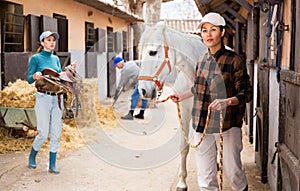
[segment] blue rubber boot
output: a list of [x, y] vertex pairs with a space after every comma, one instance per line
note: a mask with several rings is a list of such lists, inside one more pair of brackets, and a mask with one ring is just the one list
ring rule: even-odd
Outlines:
[[29, 157], [29, 163], [28, 167], [31, 168], [35, 169], [36, 167], [36, 156], [38, 151], [34, 150], [33, 146], [31, 149], [31, 151]]
[[60, 172], [56, 167], [56, 153], [50, 152], [49, 155], [50, 153], [49, 168], [49, 172], [56, 174], [59, 174]]

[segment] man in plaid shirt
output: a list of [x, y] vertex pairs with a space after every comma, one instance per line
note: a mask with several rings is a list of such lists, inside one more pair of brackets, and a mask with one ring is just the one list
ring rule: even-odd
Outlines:
[[211, 117], [207, 131], [202, 143], [196, 150], [196, 158], [198, 174], [198, 184], [201, 191], [218, 191], [217, 166], [217, 152], [219, 145], [220, 111], [222, 111], [223, 117], [223, 166], [224, 172], [231, 184], [232, 190], [241, 191], [248, 191], [248, 185], [244, 169], [241, 162], [241, 158], [240, 154], [243, 148], [242, 141], [242, 133], [241, 129], [246, 105], [252, 98], [252, 89], [244, 60], [234, 52], [225, 48], [223, 42], [223, 38], [226, 24], [224, 18], [217, 13], [209, 13], [202, 18], [199, 26], [203, 41], [210, 51], [199, 59], [192, 89], [182, 94], [177, 94], [173, 95], [173, 101], [178, 102], [194, 95], [194, 100], [192, 112], [192, 120], [195, 131], [195, 141], [197, 144], [204, 131], [207, 117], [209, 109], [211, 112]]

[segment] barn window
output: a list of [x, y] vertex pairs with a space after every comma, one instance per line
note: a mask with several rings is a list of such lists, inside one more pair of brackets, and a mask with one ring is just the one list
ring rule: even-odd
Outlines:
[[122, 33], [123, 37], [123, 51], [127, 51], [127, 32], [123, 31]]
[[57, 31], [60, 36], [58, 43], [58, 51], [61, 52], [68, 52], [68, 21], [66, 17], [62, 15], [54, 13], [52, 17], [57, 19]]
[[85, 51], [88, 52], [94, 52], [94, 47], [95, 35], [94, 24], [89, 22], [85, 22]]
[[5, 52], [23, 52], [24, 50], [24, 23], [23, 10], [23, 6], [19, 4], [12, 3], [4, 1], [0, 1], [0, 13], [2, 34], [1, 36], [2, 40], [1, 49]]
[[113, 52], [114, 50], [114, 37], [113, 28], [111, 27], [107, 27], [107, 51], [109, 52]]

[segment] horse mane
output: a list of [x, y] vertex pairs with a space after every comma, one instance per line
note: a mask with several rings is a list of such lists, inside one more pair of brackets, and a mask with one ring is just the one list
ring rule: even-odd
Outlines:
[[[197, 35], [192, 34], [184, 33], [172, 28], [167, 26], [166, 22], [162, 21], [161, 21], [152, 26], [146, 26], [146, 27], [140, 39], [139, 43], [138, 48], [141, 53], [142, 50], [144, 45], [151, 43], [154, 44], [159, 42], [152, 41], [154, 40], [158, 40], [162, 42], [161, 39], [157, 39], [153, 38], [155, 34], [159, 34], [156, 36], [164, 37], [162, 36], [164, 33], [164, 36], [165, 39], [169, 45], [170, 46], [174, 45], [173, 44], [172, 42], [165, 33], [172, 34], [172, 37], [174, 34], [177, 38], [175, 39], [188, 39], [191, 41], [201, 41], [201, 38]], [[150, 43], [150, 39], [152, 40]]]

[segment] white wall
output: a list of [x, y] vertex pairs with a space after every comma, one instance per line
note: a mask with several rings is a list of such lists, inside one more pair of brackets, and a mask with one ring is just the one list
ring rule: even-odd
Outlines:
[[97, 70], [98, 84], [98, 101], [102, 101], [106, 99], [107, 97], [107, 86], [108, 88], [107, 79], [107, 64], [105, 63], [109, 62], [107, 60], [107, 53], [105, 52], [103, 53], [98, 55], [97, 58], [97, 66], [98, 72]]
[[279, 99], [280, 95], [279, 84], [277, 81], [276, 73], [276, 69], [272, 69], [270, 70], [269, 95], [269, 132], [268, 161], [268, 179], [270, 187], [272, 191], [276, 191], [277, 189], [277, 179], [278, 173], [277, 175], [278, 168], [277, 170], [278, 165], [277, 156], [273, 164], [271, 164], [272, 159], [276, 150], [275, 144], [278, 140], [279, 114]]
[[134, 56], [133, 52], [134, 42], [133, 44], [134, 36], [134, 31], [133, 27], [128, 27], [128, 45], [129, 59], [132, 60], [133, 60]]
[[69, 51], [71, 54], [71, 63], [75, 61], [77, 62], [76, 70], [79, 75], [84, 78], [85, 76], [85, 54], [84, 50], [69, 50]]
[[[117, 69], [116, 67], [116, 88], [118, 86], [121, 76], [121, 69]], [[122, 53], [118, 53], [116, 56], [122, 57]]]

